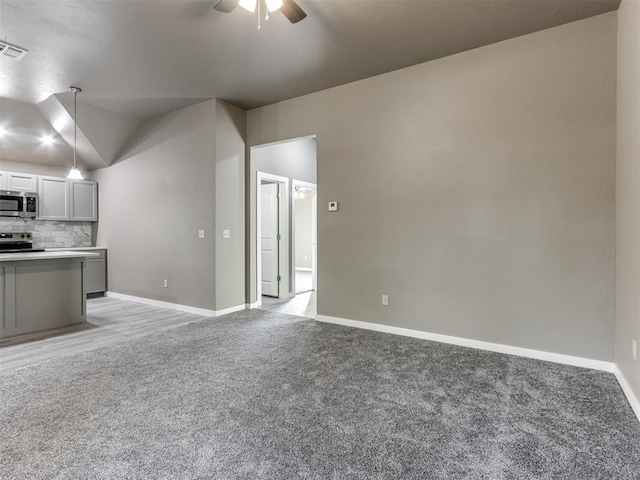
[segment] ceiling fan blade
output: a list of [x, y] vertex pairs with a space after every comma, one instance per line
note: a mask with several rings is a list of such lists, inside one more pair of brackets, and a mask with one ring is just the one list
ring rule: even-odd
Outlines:
[[306, 12], [293, 0], [283, 0], [283, 5], [280, 10], [291, 23], [296, 23], [302, 20], [307, 16]]
[[212, 7], [217, 11], [225, 13], [229, 13], [234, 10], [237, 6], [239, 2], [239, 0], [220, 0]]

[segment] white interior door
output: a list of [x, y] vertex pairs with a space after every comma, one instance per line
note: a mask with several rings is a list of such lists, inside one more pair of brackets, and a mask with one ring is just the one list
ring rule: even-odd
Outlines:
[[278, 199], [279, 191], [279, 183], [270, 183], [261, 185], [261, 267], [262, 275], [261, 282], [263, 295], [279, 297], [279, 243], [278, 239], [279, 225], [279, 203]]

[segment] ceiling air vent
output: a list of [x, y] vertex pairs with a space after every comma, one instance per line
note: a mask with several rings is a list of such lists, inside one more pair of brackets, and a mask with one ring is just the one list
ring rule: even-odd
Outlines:
[[4, 42], [0, 41], [0, 56], [5, 56], [11, 58], [15, 60], [21, 60], [28, 52], [28, 50], [24, 48]]

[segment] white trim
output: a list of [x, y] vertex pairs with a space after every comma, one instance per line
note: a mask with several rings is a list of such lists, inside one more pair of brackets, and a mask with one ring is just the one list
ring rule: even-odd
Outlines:
[[257, 269], [256, 280], [256, 286], [257, 298], [261, 300], [262, 294], [261, 280], [262, 276], [261, 255], [261, 191], [262, 181], [268, 181], [280, 184], [284, 198], [280, 197], [278, 203], [283, 221], [279, 223], [279, 232], [281, 236], [281, 241], [279, 244], [279, 273], [281, 277], [281, 281], [278, 290], [279, 298], [287, 299], [293, 296], [290, 292], [291, 280], [289, 272], [290, 234], [289, 210], [290, 206], [290, 178], [264, 172], [257, 171], [256, 188], [256, 265]]
[[260, 307], [261, 305], [262, 307], [262, 301], [257, 301], [259, 302], [249, 303], [245, 304], [245, 308], [248, 309], [255, 309]]
[[385, 325], [339, 318], [321, 315], [316, 315], [316, 321], [352, 327], [427, 340], [507, 354], [592, 369], [614, 373], [614, 363], [604, 361], [542, 351], [482, 341], [427, 332]]
[[303, 271], [312, 272], [313, 270], [313, 268], [301, 267], [296, 267], [295, 270], [298, 271]]
[[158, 307], [166, 308], [209, 317], [216, 317], [243, 310], [247, 307], [244, 304], [216, 311], [212, 310], [195, 307], [167, 302], [142, 297], [134, 296], [108, 291], [105, 296], [122, 300], [135, 302]]
[[[317, 134], [311, 134], [298, 137], [274, 141], [262, 144], [249, 146], [249, 155], [248, 159], [249, 165], [249, 170], [253, 171], [254, 167], [258, 172], [257, 164], [254, 158], [254, 151], [264, 147], [309, 139], [318, 139]], [[258, 253], [252, 252], [249, 259], [249, 267], [251, 274], [256, 273], [256, 281], [258, 285], [256, 289], [256, 297], [260, 302], [261, 296], [261, 271], [259, 248]], [[259, 201], [259, 190], [260, 180], [258, 179], [255, 192], [256, 196], [255, 203], [252, 201], [249, 207], [250, 218], [254, 213], [256, 214], [255, 223], [259, 225], [259, 220], [260, 212], [258, 209]], [[258, 228], [256, 226], [255, 235], [250, 228], [250, 242], [254, 242], [254, 235], [258, 238], [255, 239], [257, 245], [260, 239]], [[293, 282], [289, 281], [288, 290], [285, 298], [292, 298], [296, 295], [294, 291], [291, 287]], [[250, 286], [251, 280], [251, 275], [246, 280]], [[290, 194], [290, 189], [287, 189], [287, 194]]]
[[265, 147], [282, 144], [298, 141], [309, 139], [316, 139], [318, 134], [311, 134], [304, 136], [275, 141], [267, 143], [256, 145], [250, 147], [250, 152], [254, 149]]
[[628, 382], [626, 378], [617, 365], [615, 364], [614, 373], [629, 403], [631, 407], [640, 422], [640, 399], [636, 395], [631, 386]]
[[246, 310], [246, 305], [244, 304], [240, 304], [242, 305], [238, 305], [215, 311], [215, 315], [216, 317], [221, 316], [240, 311]]

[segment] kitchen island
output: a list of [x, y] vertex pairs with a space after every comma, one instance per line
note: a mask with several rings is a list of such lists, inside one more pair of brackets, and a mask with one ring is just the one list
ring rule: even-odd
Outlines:
[[0, 255], [0, 338], [8, 337], [85, 322], [86, 318], [86, 297], [83, 280], [87, 258], [96, 254], [88, 252], [67, 251], [10, 253]]

